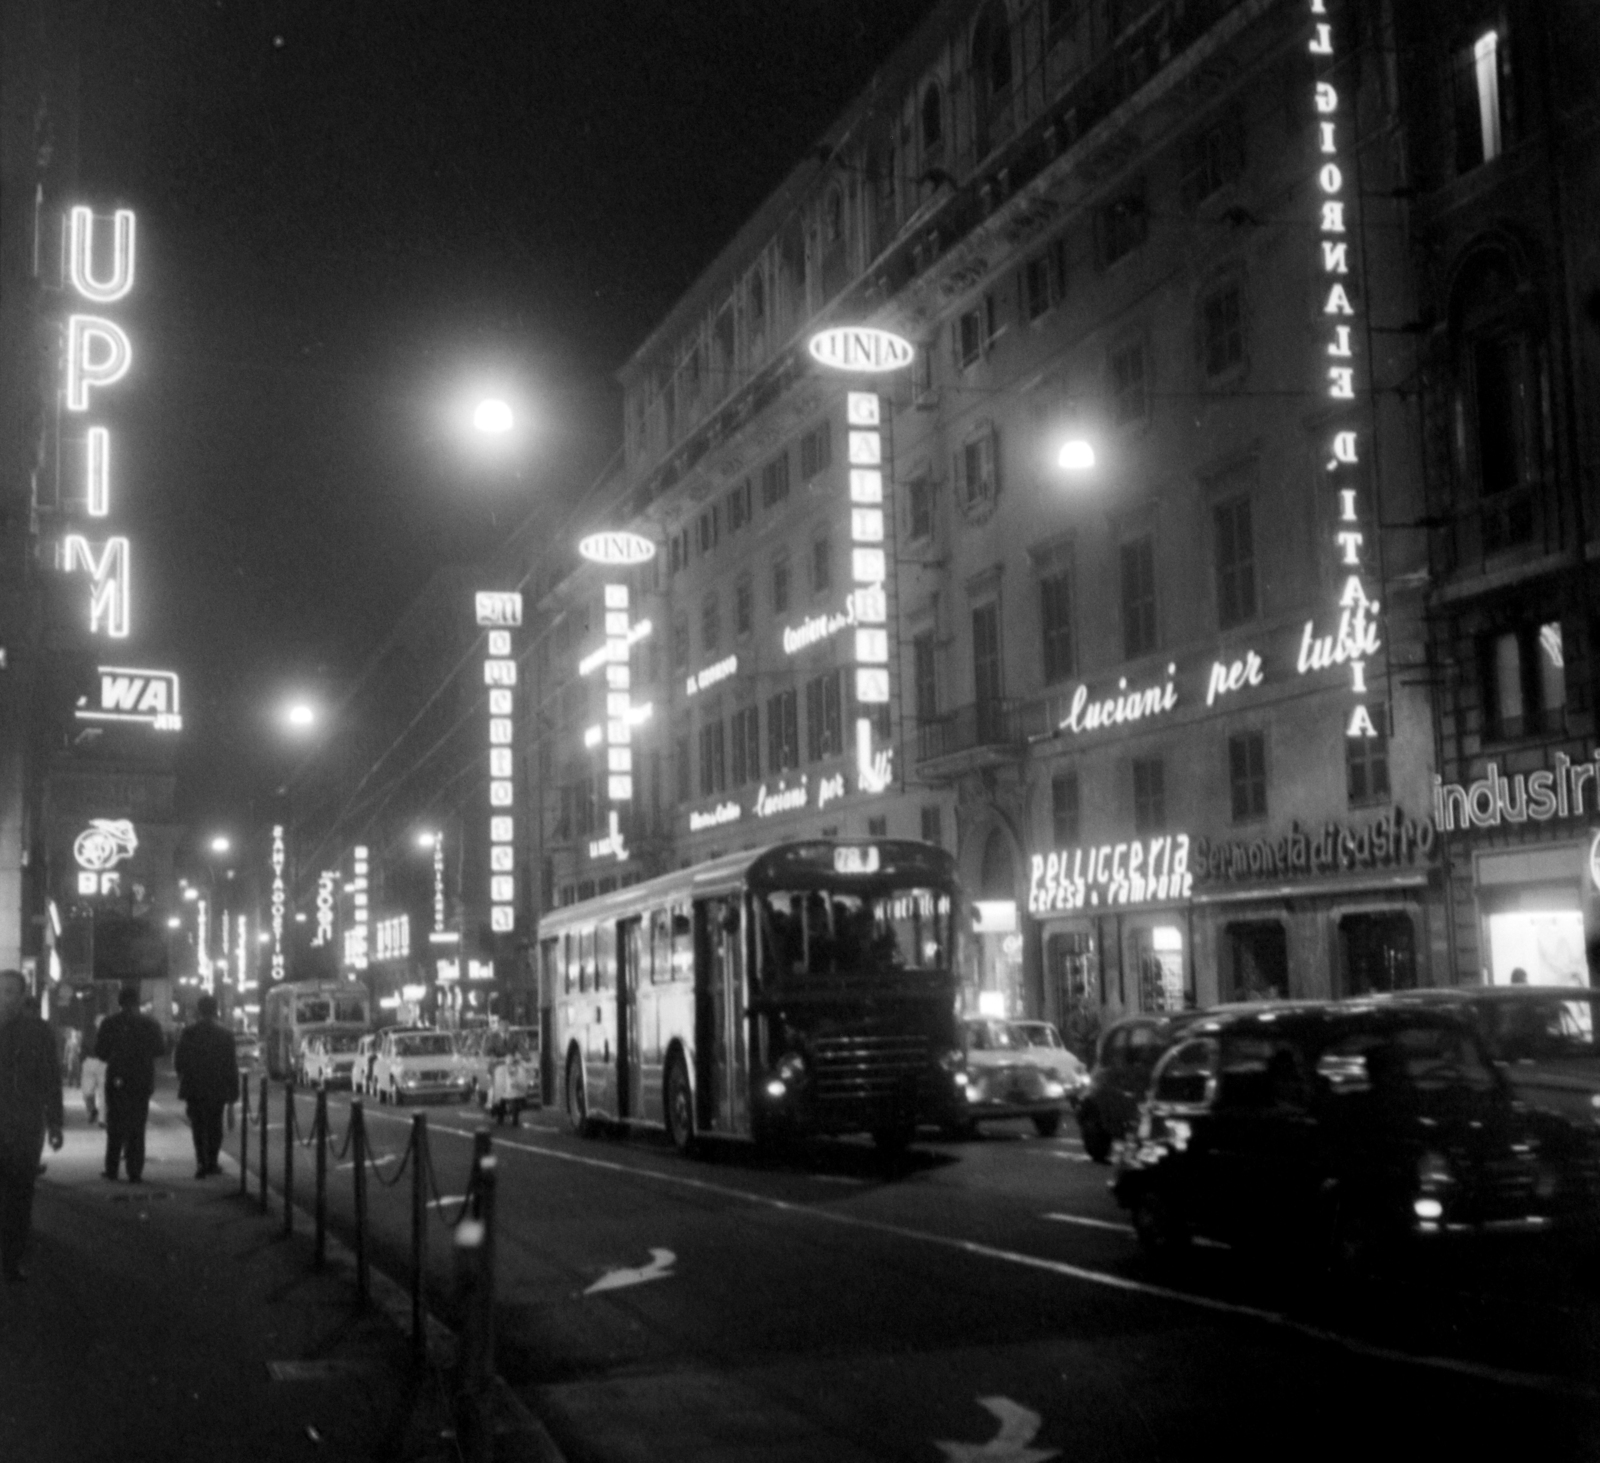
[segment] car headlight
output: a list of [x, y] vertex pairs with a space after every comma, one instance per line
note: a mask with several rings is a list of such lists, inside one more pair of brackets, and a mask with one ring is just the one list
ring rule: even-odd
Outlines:
[[1043, 1085], [1044, 1096], [1055, 1099], [1064, 1098], [1066, 1089], [1061, 1082], [1047, 1078]]
[[402, 1075], [401, 1080], [402, 1084], [408, 1086], [416, 1086], [419, 1080], [418, 1075], [414, 1073], [409, 1072]]

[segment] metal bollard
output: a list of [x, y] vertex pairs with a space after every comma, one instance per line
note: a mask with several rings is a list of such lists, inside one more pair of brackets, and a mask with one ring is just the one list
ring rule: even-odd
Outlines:
[[465, 1219], [454, 1230], [454, 1272], [457, 1301], [462, 1323], [457, 1351], [454, 1406], [457, 1439], [465, 1463], [488, 1463], [493, 1448], [488, 1416], [491, 1368], [484, 1346], [483, 1317], [491, 1302], [488, 1278], [484, 1270], [485, 1227], [481, 1220]]
[[267, 1214], [269, 1206], [267, 1181], [268, 1177], [268, 1151], [269, 1077], [264, 1073], [260, 1080], [260, 1096], [258, 1105], [260, 1130], [259, 1143], [259, 1206], [262, 1213]]
[[283, 1234], [286, 1239], [292, 1235], [293, 1223], [293, 1199], [295, 1124], [296, 1116], [294, 1083], [287, 1080], [284, 1085], [284, 1136], [283, 1140], [284, 1158], [283, 1187]]
[[486, 1374], [492, 1374], [494, 1367], [494, 1319], [493, 1312], [495, 1288], [496, 1250], [496, 1210], [497, 1160], [492, 1154], [481, 1158], [476, 1179], [477, 1203], [477, 1217], [484, 1230], [481, 1265], [484, 1294], [481, 1322], [482, 1330], [482, 1348]]
[[426, 1196], [429, 1156], [426, 1113], [414, 1113], [412, 1124], [412, 1184], [411, 1191], [412, 1249], [412, 1361], [419, 1369], [426, 1364], [427, 1348], [425, 1321], [425, 1297], [427, 1250], [427, 1231]]
[[359, 1100], [353, 1100], [351, 1106], [352, 1142], [354, 1185], [355, 1240], [358, 1298], [363, 1307], [370, 1301], [370, 1282], [368, 1265], [367, 1242], [366, 1144], [363, 1103]]
[[315, 1234], [314, 1267], [320, 1271], [325, 1266], [326, 1235], [327, 1141], [327, 1093], [325, 1087], [317, 1091], [314, 1116], [315, 1168]]
[[240, 1107], [239, 1114], [240, 1136], [240, 1197], [248, 1197], [248, 1164], [250, 1105], [248, 1078], [240, 1083]]

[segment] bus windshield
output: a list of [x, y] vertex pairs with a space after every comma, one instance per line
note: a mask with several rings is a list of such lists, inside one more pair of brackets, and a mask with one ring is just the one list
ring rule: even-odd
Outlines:
[[779, 976], [878, 974], [912, 970], [945, 971], [951, 968], [952, 902], [950, 894], [926, 888], [905, 888], [869, 893], [839, 890], [771, 891], [756, 896], [765, 965]]
[[441, 1032], [399, 1036], [394, 1039], [394, 1051], [397, 1056], [442, 1056], [454, 1054], [455, 1048], [450, 1034]]
[[295, 1007], [295, 1023], [302, 1026], [334, 1023], [366, 1025], [366, 1007], [361, 997], [331, 997], [319, 995], [299, 997]]

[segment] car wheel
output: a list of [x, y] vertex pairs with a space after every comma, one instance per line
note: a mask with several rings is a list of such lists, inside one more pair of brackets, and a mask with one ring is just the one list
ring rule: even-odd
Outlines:
[[566, 1076], [566, 1115], [569, 1126], [576, 1135], [585, 1136], [590, 1132], [590, 1120], [587, 1108], [586, 1094], [584, 1085], [582, 1063], [574, 1052], [569, 1058]]
[[1078, 1120], [1082, 1139], [1086, 1153], [1092, 1161], [1102, 1164], [1109, 1162], [1112, 1145], [1111, 1137], [1094, 1111], [1081, 1109]]
[[665, 1081], [664, 1103], [667, 1128], [670, 1139], [680, 1153], [687, 1155], [693, 1151], [696, 1139], [693, 1096], [685, 1060], [680, 1052], [676, 1052], [669, 1063]]
[[887, 1126], [880, 1127], [873, 1130], [872, 1137], [875, 1146], [883, 1155], [894, 1156], [904, 1153], [911, 1145], [915, 1137], [915, 1123], [902, 1122]]
[[1057, 1135], [1061, 1124], [1061, 1114], [1057, 1112], [1035, 1114], [1032, 1119], [1033, 1125], [1038, 1135], [1043, 1138], [1051, 1138]]
[[1152, 1259], [1170, 1259], [1187, 1248], [1189, 1234], [1170, 1199], [1156, 1185], [1146, 1185], [1132, 1204], [1130, 1217], [1142, 1250]]

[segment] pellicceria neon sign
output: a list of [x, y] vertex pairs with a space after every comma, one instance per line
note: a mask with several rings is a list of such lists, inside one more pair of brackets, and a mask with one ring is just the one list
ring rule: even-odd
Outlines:
[[[82, 301], [93, 306], [113, 305], [128, 295], [135, 282], [136, 219], [131, 210], [117, 210], [112, 217], [109, 245], [99, 243], [100, 224], [90, 209], [79, 205], [68, 212], [64, 241], [66, 286]], [[63, 399], [66, 412], [74, 417], [90, 412], [96, 393], [122, 380], [132, 365], [132, 346], [126, 333], [116, 321], [98, 314], [74, 311], [65, 318], [63, 333]], [[57, 546], [56, 563], [61, 572], [86, 574], [90, 582], [89, 625], [91, 633], [121, 639], [129, 635], [129, 542], [119, 534], [94, 544], [80, 532], [68, 532]], [[112, 506], [112, 448], [110, 432], [104, 425], [87, 426], [83, 452], [84, 474], [82, 501], [88, 519], [109, 517]]]

